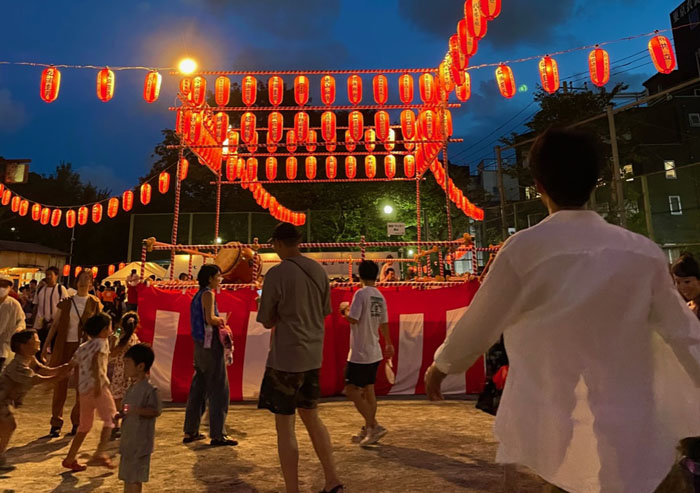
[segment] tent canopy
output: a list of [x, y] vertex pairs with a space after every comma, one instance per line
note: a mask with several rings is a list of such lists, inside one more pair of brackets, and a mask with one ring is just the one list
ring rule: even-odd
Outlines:
[[[108, 282], [113, 283], [118, 280], [125, 284], [127, 278], [134, 268], [140, 275], [141, 269], [141, 262], [131, 262], [124, 267], [102, 281], [102, 283]], [[154, 275], [158, 278], [164, 279], [167, 275], [167, 270], [154, 262], [145, 262], [145, 278]]]

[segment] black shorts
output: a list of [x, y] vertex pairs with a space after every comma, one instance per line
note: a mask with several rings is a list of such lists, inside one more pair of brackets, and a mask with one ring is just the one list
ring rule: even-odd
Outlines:
[[267, 409], [276, 414], [289, 415], [294, 415], [297, 408], [308, 409], [315, 409], [318, 405], [321, 395], [319, 376], [320, 369], [316, 369], [298, 373], [280, 371], [267, 367], [264, 376], [260, 391], [258, 409]]
[[375, 363], [367, 364], [354, 363], [348, 361], [345, 370], [345, 378], [346, 384], [362, 388], [363, 387], [375, 384], [377, 372], [381, 360]]

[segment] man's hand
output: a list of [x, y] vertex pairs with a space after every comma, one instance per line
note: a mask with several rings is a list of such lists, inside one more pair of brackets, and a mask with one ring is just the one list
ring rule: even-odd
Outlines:
[[447, 375], [438, 370], [434, 363], [427, 369], [424, 379], [426, 395], [430, 401], [439, 401], [444, 400], [441, 391], [441, 386], [442, 382], [446, 377]]
[[393, 357], [395, 352], [394, 346], [390, 343], [386, 343], [384, 347], [384, 354], [383, 354], [385, 359], [388, 359]]

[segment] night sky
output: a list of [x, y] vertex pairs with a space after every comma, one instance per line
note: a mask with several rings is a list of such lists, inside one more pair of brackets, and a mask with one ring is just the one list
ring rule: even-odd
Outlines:
[[[447, 50], [447, 42], [462, 14], [462, 0], [181, 0], [102, 2], [24, 0], [20, 2], [3, 2], [3, 27], [0, 31], [0, 61], [26, 61], [61, 64], [174, 67], [183, 54], [194, 57], [203, 69], [339, 69], [436, 67]], [[117, 71], [114, 100], [105, 104], [97, 99], [95, 92], [96, 70], [63, 69], [59, 100], [51, 104], [42, 102], [38, 93], [41, 68], [0, 65], [0, 157], [32, 159], [32, 171], [50, 173], [60, 161], [71, 162], [85, 179], [118, 193], [134, 184], [151, 169], [153, 147], [161, 140], [161, 130], [174, 125], [174, 115], [166, 109], [173, 101], [178, 79], [164, 73], [160, 101], [149, 106], [142, 98], [144, 71]], [[669, 28], [669, 14], [681, 0], [503, 0], [503, 14], [489, 25], [489, 31], [471, 65], [517, 59]], [[472, 72], [473, 99], [454, 114], [455, 135], [467, 141], [450, 152], [457, 162], [475, 167], [479, 159], [491, 157], [494, 140], [514, 129], [536, 110], [531, 97], [538, 80], [536, 60], [512, 66], [518, 84], [526, 84], [530, 90], [506, 101], [499, 95], [491, 67]], [[613, 67], [613, 81], [625, 80], [633, 91], [643, 90], [641, 83], [654, 73], [643, 38], [607, 46]], [[587, 50], [557, 57], [562, 79], [587, 71]], [[338, 76], [338, 103], [343, 104], [345, 81]], [[396, 76], [389, 77], [391, 91], [396, 92]], [[317, 85], [312, 85], [312, 97], [318, 102]]]

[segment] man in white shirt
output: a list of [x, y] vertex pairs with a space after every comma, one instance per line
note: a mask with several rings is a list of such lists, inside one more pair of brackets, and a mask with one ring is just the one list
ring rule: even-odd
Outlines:
[[20, 303], [15, 299], [9, 295], [13, 285], [13, 281], [11, 277], [0, 273], [0, 372], [3, 368], [6, 360], [10, 354], [10, 341], [13, 334], [26, 328], [25, 323], [25, 315]]
[[59, 272], [57, 267], [52, 266], [47, 268], [43, 285], [36, 294], [33, 301], [34, 307], [34, 327], [38, 333], [43, 347], [47, 336], [54, 319], [54, 315], [59, 301], [68, 295], [66, 288], [58, 283]]
[[700, 434], [700, 363], [700, 324], [675, 290], [663, 252], [648, 239], [605, 222], [597, 213], [583, 209], [596, 183], [601, 161], [595, 141], [571, 130], [550, 130], [536, 140], [528, 159], [539, 192], [551, 215], [543, 222], [508, 239], [497, 256], [486, 279], [468, 309], [435, 354], [435, 362], [426, 373], [426, 392], [432, 400], [442, 399], [439, 386], [447, 373], [462, 373], [503, 334], [511, 366], [495, 424], [495, 433], [500, 443], [497, 462], [526, 465], [551, 484], [570, 492], [653, 492], [674, 464], [679, 439]]

